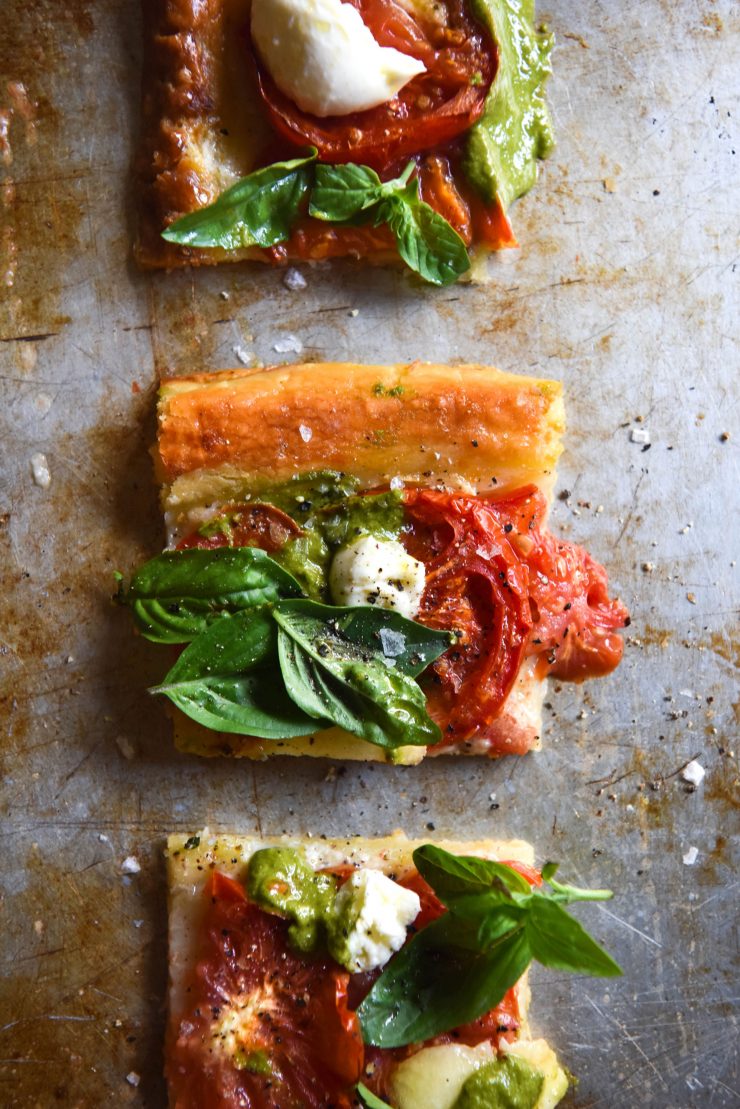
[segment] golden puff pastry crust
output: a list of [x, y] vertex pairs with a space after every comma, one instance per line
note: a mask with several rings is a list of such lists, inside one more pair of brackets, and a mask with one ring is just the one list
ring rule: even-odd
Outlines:
[[163, 504], [171, 526], [187, 523], [188, 514], [212, 502], [223, 503], [300, 473], [328, 469], [354, 474], [366, 489], [396, 478], [408, 483], [502, 493], [532, 483], [548, 495], [552, 492], [564, 427], [562, 386], [556, 382], [511, 374], [477, 364], [453, 366], [417, 362], [392, 365], [345, 363], [304, 364], [164, 378], [161, 386], [158, 413], [157, 474], [163, 485]]

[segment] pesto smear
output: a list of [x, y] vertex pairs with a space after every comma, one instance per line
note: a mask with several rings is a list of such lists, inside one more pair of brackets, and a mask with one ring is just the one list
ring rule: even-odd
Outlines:
[[333, 876], [314, 871], [299, 851], [286, 847], [272, 847], [259, 850], [252, 855], [249, 864], [247, 880], [247, 892], [250, 899], [262, 908], [279, 914], [290, 921], [288, 940], [294, 948], [305, 953], [315, 950], [325, 940], [326, 922], [336, 894], [337, 883]]
[[529, 1064], [513, 1055], [504, 1055], [481, 1067], [466, 1080], [461, 1092], [453, 1105], [453, 1109], [535, 1109], [544, 1084], [544, 1076]]
[[498, 51], [498, 67], [481, 118], [473, 125], [466, 138], [463, 166], [468, 179], [488, 203], [499, 200], [504, 210], [517, 198], [531, 189], [537, 178], [537, 160], [546, 157], [554, 147], [554, 133], [544, 94], [544, 83], [551, 71], [550, 56], [553, 45], [553, 35], [534, 29], [534, 0], [472, 0], [473, 11], [492, 36]]
[[[323, 601], [329, 600], [328, 573], [332, 557], [339, 548], [364, 535], [386, 540], [397, 539], [404, 526], [404, 513], [401, 490], [393, 490], [381, 494], [361, 495], [357, 492], [360, 483], [357, 478], [331, 471], [320, 471], [298, 476], [290, 481], [266, 488], [251, 502], [273, 505], [292, 517], [303, 529], [304, 534], [288, 541], [282, 549], [271, 553], [271, 557], [294, 576], [308, 597]], [[228, 534], [229, 518], [224, 516], [208, 523], [199, 533], [209, 535], [222, 531]]]

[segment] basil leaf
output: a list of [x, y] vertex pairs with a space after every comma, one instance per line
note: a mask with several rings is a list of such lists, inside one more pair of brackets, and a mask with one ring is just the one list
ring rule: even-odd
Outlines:
[[[410, 193], [389, 196], [379, 207], [377, 222], [386, 222], [394, 234], [399, 254], [411, 269], [418, 273], [426, 281], [439, 286], [444, 286], [454, 283], [459, 277], [470, 269], [470, 261], [465, 243], [455, 229], [433, 208]], [[418, 188], [413, 182], [409, 189]]]
[[500, 1002], [510, 987], [516, 983], [530, 962], [531, 954], [523, 928], [510, 932], [496, 945], [485, 951], [473, 951], [450, 946], [456, 924], [451, 929], [449, 913], [424, 928], [391, 961], [358, 1009], [364, 1040], [378, 1047], [389, 1048], [419, 1042], [478, 1018]]
[[403, 191], [416, 167], [413, 159], [407, 163], [402, 175], [384, 183], [372, 168], [356, 164], [332, 165], [316, 164], [315, 183], [309, 206], [309, 214], [322, 220], [341, 221], [349, 220], [375, 205], [384, 198]]
[[249, 610], [214, 623], [185, 649], [160, 686], [153, 688], [151, 692], [164, 694], [185, 714], [209, 728], [224, 732], [277, 739], [309, 734], [317, 728], [315, 720], [303, 713], [288, 697], [276, 660], [276, 627], [267, 610]]
[[366, 655], [377, 655], [389, 665], [411, 677], [417, 677], [450, 646], [451, 640], [449, 633], [429, 628], [392, 610], [371, 606], [330, 606], [302, 599], [280, 606], [280, 611], [289, 613], [294, 625], [302, 627], [305, 635], [325, 635], [327, 628], [331, 634], [354, 645]]
[[219, 247], [228, 250], [252, 246], [269, 247], [288, 239], [311, 185], [312, 173], [309, 168], [318, 155], [314, 147], [308, 156], [270, 165], [248, 175], [223, 192], [212, 204], [182, 217], [170, 225], [161, 235], [168, 241], [197, 248]]
[[467, 856], [456, 856], [432, 844], [427, 844], [413, 851], [414, 864], [421, 875], [429, 884], [440, 899], [446, 904], [461, 896], [490, 891], [493, 886], [501, 883], [507, 891], [530, 895], [532, 889], [525, 878], [512, 868], [495, 861]]
[[[272, 612], [283, 633], [279, 638], [279, 655], [288, 693], [308, 714], [321, 713], [329, 720], [374, 744], [391, 749], [406, 745], [429, 745], [439, 741], [441, 734], [426, 712], [425, 696], [416, 681], [368, 641], [368, 628], [373, 624], [382, 627], [387, 612], [372, 609], [372, 617], [357, 609], [332, 608], [309, 600], [279, 602]], [[411, 621], [404, 621], [416, 635], [424, 636]], [[430, 657], [437, 657], [434, 651], [441, 653], [442, 644], [437, 642]]]
[[124, 598], [131, 607], [136, 624], [147, 639], [163, 643], [180, 643], [192, 640], [218, 617], [265, 604], [287, 596], [298, 596], [302, 592], [296, 580], [261, 549], [254, 547], [232, 548], [225, 547], [213, 550], [192, 550], [166, 552], [152, 559], [137, 571]]
[[350, 163], [343, 165], [331, 165], [317, 164], [315, 172], [315, 182], [311, 195], [308, 214], [316, 218], [335, 222], [349, 219], [378, 200], [381, 181], [377, 173], [369, 167]]
[[358, 1083], [356, 1088], [363, 1102], [367, 1109], [392, 1109], [387, 1103], [378, 1097], [362, 1083]]
[[622, 970], [611, 957], [560, 904], [545, 895], [534, 894], [526, 919], [525, 930], [534, 958], [546, 966], [575, 973], [608, 977], [621, 976]]

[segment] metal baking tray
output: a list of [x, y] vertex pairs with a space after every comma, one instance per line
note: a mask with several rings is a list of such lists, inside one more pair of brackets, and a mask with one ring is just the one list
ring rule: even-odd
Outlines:
[[[164, 1105], [161, 1047], [166, 970], [163, 844], [167, 830], [211, 828], [371, 835], [402, 826], [412, 835], [519, 835], [534, 841], [540, 858], [561, 859], [569, 880], [616, 889], [609, 906], [584, 906], [581, 916], [626, 967], [624, 979], [608, 982], [535, 972], [534, 1027], [550, 1038], [581, 1083], [568, 1102], [579, 1109], [737, 1105], [736, 955], [737, 731], [738, 267], [738, 134], [740, 11], [730, 0], [646, 0], [639, 4], [554, 0], [539, 10], [558, 36], [551, 99], [560, 143], [536, 190], [513, 210], [522, 249], [491, 262], [489, 284], [429, 291], [394, 273], [347, 265], [303, 270], [308, 287], [291, 293], [279, 272], [245, 267], [144, 276], [129, 261], [133, 222], [130, 170], [138, 113], [139, 5], [118, 0], [5, 1], [0, 22], [0, 347], [3, 432], [0, 476], [2, 751], [2, 889], [3, 982], [0, 991], [0, 1105], [11, 1107]], [[553, 524], [602, 558], [633, 614], [623, 667], [607, 681], [550, 690], [544, 750], [525, 759], [433, 761], [407, 769], [278, 760], [256, 765], [181, 757], [173, 749], [162, 708], [143, 691], [162, 671], [158, 651], [132, 636], [127, 615], [110, 604], [114, 574], [155, 552], [163, 539], [149, 457], [157, 373], [297, 359], [478, 360], [564, 380], [570, 424]], [[678, 770], [693, 756], [707, 769], [703, 784], [691, 793]]]

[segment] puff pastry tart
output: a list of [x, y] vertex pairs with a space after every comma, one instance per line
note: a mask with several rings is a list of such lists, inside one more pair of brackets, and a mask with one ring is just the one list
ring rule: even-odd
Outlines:
[[521, 754], [540, 744], [542, 698], [548, 674], [575, 682], [610, 672], [623, 653], [618, 629], [629, 622], [624, 605], [608, 597], [606, 572], [582, 548], [551, 535], [546, 520], [564, 424], [560, 385], [477, 366], [412, 365], [309, 364], [168, 378], [161, 385], [156, 460], [168, 533], [168, 550], [138, 571], [124, 595], [143, 634], [158, 642], [188, 644], [158, 690], [176, 704], [176, 742], [181, 749], [206, 755], [306, 755], [416, 762], [427, 754]]
[[144, 7], [143, 134], [138, 164], [141, 217], [135, 255], [143, 267], [167, 267], [248, 259], [274, 263], [348, 256], [382, 262], [403, 259], [429, 281], [444, 285], [469, 269], [468, 248], [496, 249], [517, 244], [505, 213], [512, 201], [533, 186], [538, 159], [548, 154], [554, 141], [543, 89], [550, 67], [551, 35], [534, 29], [533, 0], [186, 0], [146, 0]]
[[602, 976], [619, 975], [619, 967], [562, 906], [572, 901], [607, 899], [609, 891], [576, 890], [554, 880], [554, 863], [536, 871], [531, 847], [524, 842], [414, 843], [398, 833], [386, 839], [305, 840], [210, 834], [207, 830], [195, 836], [173, 835], [168, 842], [169, 900], [169, 1013], [167, 1026], [166, 1071], [171, 1109], [229, 1109], [240, 1106], [300, 1109], [361, 1107], [402, 1109], [553, 1108], [562, 1098], [570, 1081], [546, 1041], [531, 1038], [527, 1018], [530, 995], [526, 970], [532, 958], [557, 969]]

